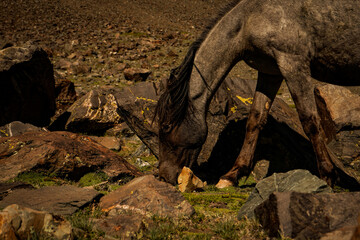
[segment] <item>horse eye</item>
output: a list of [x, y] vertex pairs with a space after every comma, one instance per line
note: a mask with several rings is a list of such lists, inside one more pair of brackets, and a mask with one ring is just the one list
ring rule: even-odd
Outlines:
[[162, 127], [162, 131], [166, 133], [168, 133], [171, 129], [171, 125], [169, 124], [163, 124]]

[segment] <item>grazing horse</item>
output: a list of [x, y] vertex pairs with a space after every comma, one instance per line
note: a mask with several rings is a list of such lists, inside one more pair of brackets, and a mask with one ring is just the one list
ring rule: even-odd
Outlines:
[[228, 9], [215, 21], [189, 49], [187, 54], [181, 65], [172, 71], [157, 105], [157, 114], [159, 122], [159, 174], [165, 181], [175, 184], [177, 177], [183, 166], [192, 166], [196, 160], [207, 136], [206, 116], [212, 97], [229, 72], [240, 60], [244, 60], [247, 64], [258, 71], [257, 86], [246, 127], [246, 134], [241, 151], [231, 170], [221, 177], [217, 185], [219, 188], [235, 185], [240, 177], [249, 175], [254, 165], [253, 157], [260, 130], [264, 127], [271, 106], [282, 81], [285, 80], [294, 102], [304, 130], [313, 145], [320, 177], [332, 186], [336, 184], [352, 189], [359, 189], [359, 183], [352, 177], [346, 173], [342, 165], [328, 148], [325, 142], [325, 134], [321, 125], [315, 102], [313, 80], [342, 85], [360, 85], [360, 0], [239, 0], [230, 4]]

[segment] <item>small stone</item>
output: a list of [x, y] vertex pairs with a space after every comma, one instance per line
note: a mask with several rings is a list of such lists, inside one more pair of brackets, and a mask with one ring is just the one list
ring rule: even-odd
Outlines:
[[139, 68], [128, 68], [124, 70], [124, 75], [126, 80], [129, 80], [137, 82], [140, 81], [145, 81], [151, 73], [151, 71], [147, 69]]
[[181, 172], [178, 178], [179, 190], [182, 192], [193, 192], [194, 190], [201, 189], [206, 186], [207, 183], [206, 182], [202, 182], [198, 177], [194, 175], [194, 174], [189, 167], [184, 167]]

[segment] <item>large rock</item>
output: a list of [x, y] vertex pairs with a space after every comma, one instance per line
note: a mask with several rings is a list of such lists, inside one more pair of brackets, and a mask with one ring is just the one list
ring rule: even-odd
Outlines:
[[72, 228], [70, 223], [64, 219], [52, 215], [46, 212], [42, 211], [38, 211], [28, 208], [14, 204], [7, 207], [2, 211], [0, 213], [0, 239], [8, 240], [27, 239], [47, 239], [68, 240], [73, 239]]
[[45, 51], [35, 45], [29, 43], [22, 47], [10, 47], [0, 51], [0, 126], [4, 125], [13, 121], [20, 121], [32, 124], [38, 126], [48, 126], [51, 117], [55, 111], [55, 101], [53, 67]]
[[17, 204], [26, 207], [41, 211], [46, 211], [53, 214], [58, 215], [71, 215], [79, 209], [91, 203], [96, 200], [99, 200], [102, 194], [93, 189], [89, 189], [81, 188], [69, 185], [65, 185], [61, 186], [53, 186], [45, 187], [38, 189], [18, 189], [9, 194], [0, 201], [0, 208], [4, 208], [12, 204]]
[[156, 180], [153, 175], [147, 175], [135, 179], [113, 192], [103, 197], [100, 202], [100, 207], [105, 211], [109, 211], [115, 207], [122, 208], [135, 209], [142, 212], [154, 214], [165, 217], [169, 217], [190, 216], [195, 212], [193, 207], [185, 199], [178, 190], [170, 184]]
[[158, 97], [157, 90], [154, 84], [149, 82], [141, 82], [133, 86], [129, 87], [122, 90], [114, 94], [117, 100], [119, 107], [119, 113], [123, 119], [127, 124], [137, 135], [152, 152], [156, 156], [158, 156], [158, 133], [157, 126], [156, 122], [152, 123], [154, 115], [154, 112]]
[[329, 146], [333, 151], [342, 161], [345, 167], [348, 171], [352, 171], [357, 178], [360, 179], [360, 102], [360, 96], [352, 92], [344, 87], [327, 84], [326, 85], [318, 86], [315, 90], [315, 94], [319, 113], [322, 119], [322, 123], [328, 138]]
[[360, 192], [346, 193], [330, 193], [318, 194], [290, 192], [278, 192], [270, 195], [268, 200], [267, 200], [255, 209], [255, 214], [262, 226], [268, 231], [270, 236], [278, 236], [279, 233], [286, 237], [301, 239], [319, 239], [323, 234], [348, 226], [352, 226], [357, 224], [357, 218], [360, 212]]
[[[198, 158], [198, 166], [193, 166], [194, 173], [201, 179], [211, 183], [215, 182], [231, 168], [240, 151], [245, 134], [245, 127], [252, 100], [253, 93], [255, 89], [256, 81], [248, 80], [227, 78], [218, 91], [212, 101], [207, 118], [209, 131], [207, 139]], [[273, 105], [268, 122], [259, 139], [255, 154], [255, 161], [265, 159], [271, 161], [267, 174], [270, 175], [274, 172], [285, 172], [289, 170], [301, 168], [307, 169], [317, 175], [316, 162], [312, 147], [304, 134], [296, 112], [280, 99], [276, 99]], [[159, 95], [159, 88], [152, 83], [144, 82], [125, 89], [115, 94], [119, 107], [121, 116], [128, 125], [151, 150], [158, 157], [158, 131], [156, 122], [152, 123], [154, 116], [154, 111]]]
[[325, 192], [329, 193], [333, 191], [331, 189], [326, 183], [326, 182], [313, 175], [309, 171], [308, 170], [297, 170], [293, 170], [286, 173], [275, 173], [271, 176], [264, 179], [257, 183], [254, 189], [249, 197], [247, 201], [241, 208], [238, 214], [238, 218], [240, 219], [245, 216], [249, 218], [255, 218], [254, 209], [262, 203], [267, 200], [270, 195], [274, 192], [285, 192], [294, 191], [304, 193], [314, 193]]
[[[68, 117], [67, 121], [66, 119], [65, 129], [69, 131], [76, 132], [99, 134], [103, 134], [106, 130], [113, 127], [118, 124], [122, 121], [120, 116], [118, 113], [118, 107], [117, 102], [114, 95], [102, 89], [95, 89], [83, 96], [74, 103], [63, 115]], [[64, 116], [59, 117], [64, 118]]]
[[115, 153], [85, 136], [67, 132], [30, 132], [14, 137], [4, 137], [0, 138], [0, 181], [6, 181], [17, 176], [18, 174], [32, 169], [45, 172], [48, 174], [55, 174], [59, 177], [66, 177], [74, 180], [78, 180], [85, 174], [89, 172], [100, 170], [106, 173], [110, 178], [119, 178], [123, 176], [140, 176], [141, 174], [137, 169], [121, 157]]

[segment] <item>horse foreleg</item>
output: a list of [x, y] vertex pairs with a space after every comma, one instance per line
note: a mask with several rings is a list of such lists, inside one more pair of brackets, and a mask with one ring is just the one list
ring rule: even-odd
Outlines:
[[243, 145], [239, 155], [230, 171], [221, 177], [216, 187], [221, 188], [228, 187], [237, 184], [238, 179], [243, 176], [248, 176], [253, 168], [253, 158], [259, 134], [266, 123], [268, 114], [274, 99], [283, 79], [282, 76], [269, 75], [259, 72], [256, 90], [246, 126], [246, 132]]
[[346, 172], [342, 164], [328, 148], [325, 141], [325, 133], [321, 125], [320, 120], [315, 101], [313, 81], [310, 74], [309, 64], [295, 56], [281, 56], [278, 63], [289, 89], [301, 121], [304, 131], [312, 143], [317, 160], [317, 165], [320, 177], [324, 180], [331, 186], [337, 185], [352, 189], [359, 189], [360, 186], [358, 182]]

